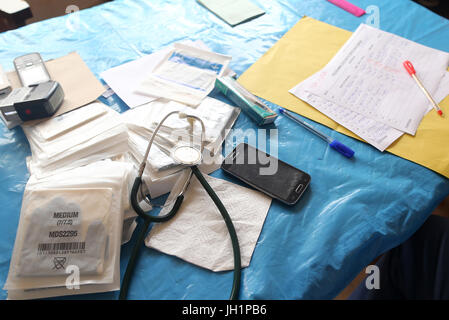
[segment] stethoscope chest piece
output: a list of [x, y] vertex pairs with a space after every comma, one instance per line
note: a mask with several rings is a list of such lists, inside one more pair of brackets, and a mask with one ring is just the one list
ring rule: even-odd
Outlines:
[[188, 166], [192, 166], [200, 164], [202, 160], [202, 155], [201, 151], [193, 146], [189, 145], [182, 145], [175, 147], [173, 151], [172, 152], [172, 157], [177, 163]]

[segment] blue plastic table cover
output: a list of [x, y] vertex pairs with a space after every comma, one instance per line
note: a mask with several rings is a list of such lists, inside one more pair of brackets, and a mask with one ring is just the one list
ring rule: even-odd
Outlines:
[[[349, 160], [331, 149], [322, 141], [287, 118], [280, 116], [273, 127], [278, 129], [279, 148], [277, 157], [311, 174], [311, 186], [296, 206], [290, 207], [273, 200], [249, 266], [243, 270], [240, 297], [244, 299], [329, 299], [334, 297], [367, 265], [379, 255], [403, 242], [418, 229], [441, 200], [449, 194], [449, 181], [435, 172], [386, 152], [382, 153], [370, 146], [313, 122], [316, 128], [354, 149], [356, 153], [355, 159]], [[31, 52], [40, 52], [45, 60], [55, 58], [76, 50], [97, 77], [103, 71], [153, 52], [173, 42], [187, 39], [204, 41], [213, 51], [233, 56], [230, 67], [240, 75], [305, 15], [351, 31], [366, 20], [367, 16], [358, 18], [324, 0], [254, 1], [267, 12], [264, 16], [232, 28], [193, 0], [179, 1], [117, 0], [73, 14], [54, 18], [0, 34], [0, 64], [7, 70], [13, 69], [13, 58]], [[228, 299], [231, 287], [233, 271], [216, 273], [198, 267], [152, 249], [143, 248], [133, 279], [128, 299]], [[10, 131], [0, 124], [0, 286], [4, 285], [7, 276], [17, 228], [23, 192], [28, 176], [24, 158], [31, 153], [21, 127]], [[449, 51], [449, 21], [408, 0], [379, 0], [374, 3], [379, 8], [380, 28], [437, 49]], [[121, 247], [121, 272], [123, 276], [134, 240]], [[245, 114], [241, 114], [234, 127], [243, 130], [258, 128]], [[116, 110], [123, 111], [128, 107], [115, 95], [104, 101]], [[117, 299], [118, 291], [69, 298]], [[364, 9], [373, 4], [371, 0], [351, 1]], [[236, 182], [218, 170], [212, 175]], [[8, 293], [1, 289], [0, 298], [5, 299]]]

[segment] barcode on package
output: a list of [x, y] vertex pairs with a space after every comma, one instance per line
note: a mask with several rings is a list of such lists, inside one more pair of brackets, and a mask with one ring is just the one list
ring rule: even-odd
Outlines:
[[53, 252], [66, 251], [85, 250], [85, 242], [68, 242], [66, 243], [42, 243], [38, 244], [38, 252], [40, 253]]

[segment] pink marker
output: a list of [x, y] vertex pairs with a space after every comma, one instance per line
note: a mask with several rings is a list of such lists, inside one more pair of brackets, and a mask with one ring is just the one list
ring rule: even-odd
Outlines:
[[352, 14], [358, 17], [359, 17], [365, 14], [366, 13], [365, 10], [362, 9], [345, 0], [326, 0], [328, 1], [339, 7]]

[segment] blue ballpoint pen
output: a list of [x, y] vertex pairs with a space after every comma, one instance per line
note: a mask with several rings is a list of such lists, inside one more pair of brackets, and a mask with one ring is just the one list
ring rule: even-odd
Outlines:
[[280, 107], [279, 112], [284, 115], [296, 122], [308, 130], [324, 140], [330, 145], [330, 147], [336, 150], [343, 155], [348, 158], [352, 158], [353, 157], [355, 152], [354, 151], [337, 140], [334, 140], [326, 135], [320, 132], [313, 127], [309, 124], [302, 120], [294, 116], [293, 114], [282, 108], [281, 109]]

